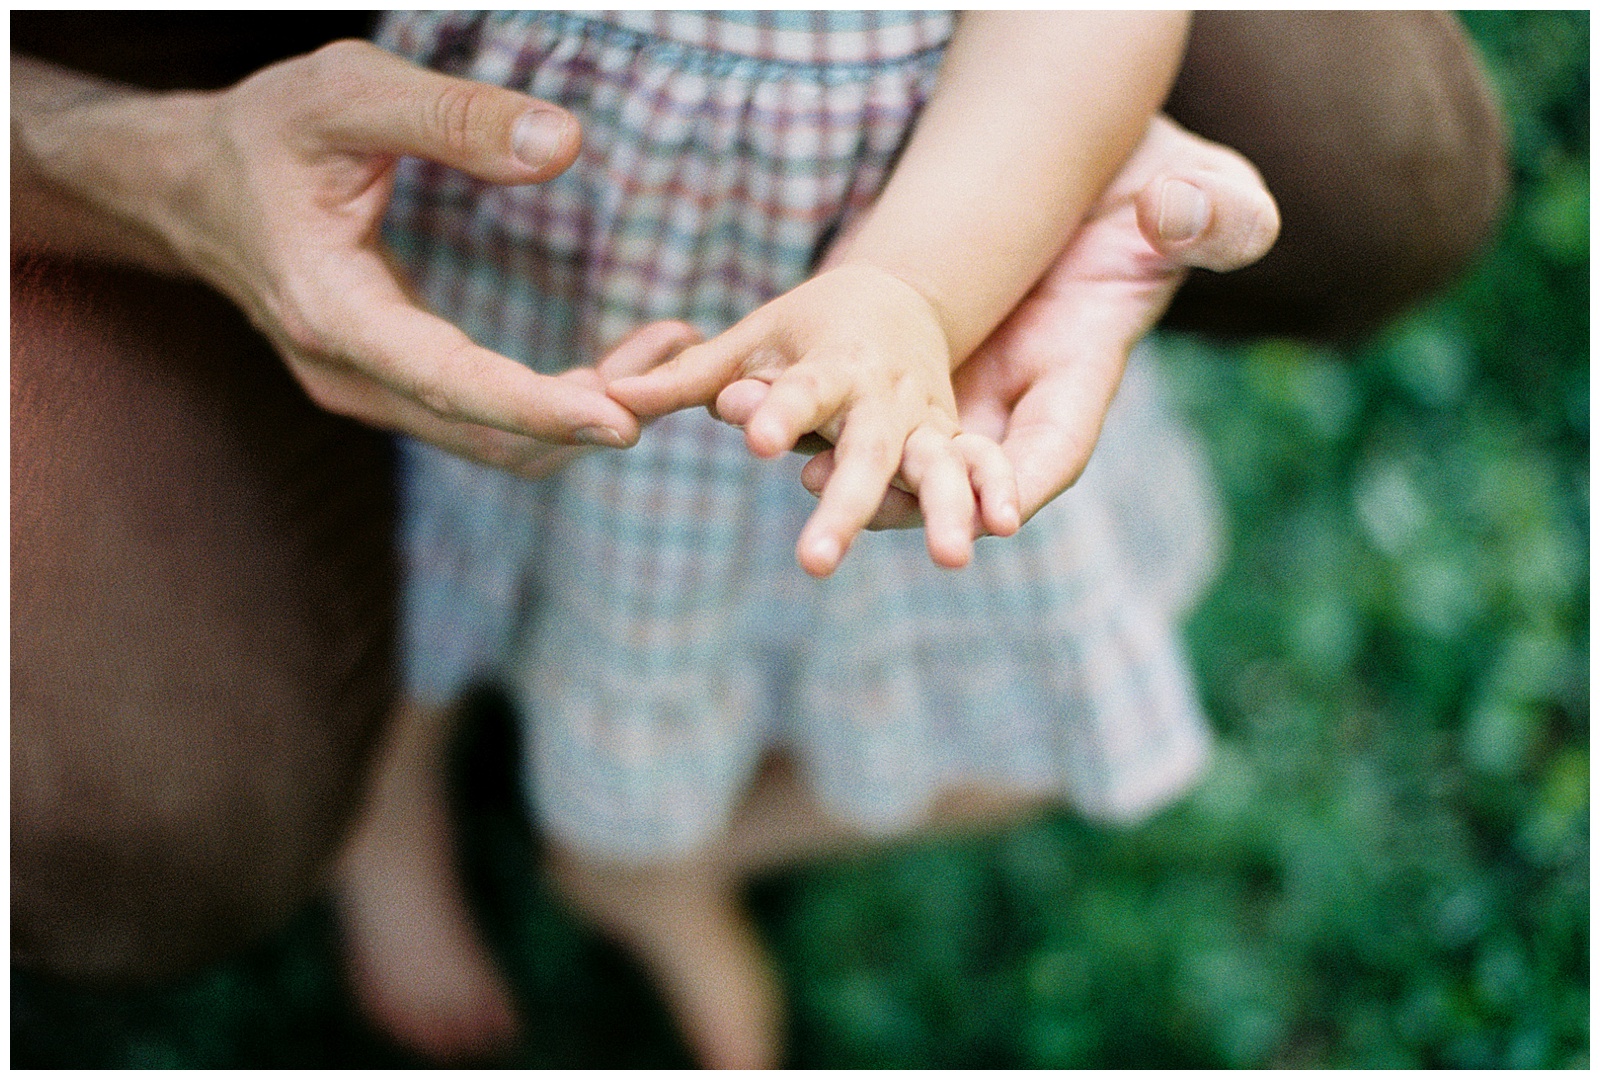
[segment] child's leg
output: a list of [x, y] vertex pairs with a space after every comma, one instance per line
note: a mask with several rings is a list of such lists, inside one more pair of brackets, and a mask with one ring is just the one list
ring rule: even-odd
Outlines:
[[347, 972], [362, 1006], [379, 1026], [403, 1043], [434, 1058], [456, 1059], [490, 1054], [515, 1039], [517, 1024], [509, 990], [473, 925], [456, 864], [448, 792], [448, 755], [458, 711], [401, 699], [377, 759], [362, 813], [336, 871], [335, 894], [345, 942]]
[[[741, 891], [751, 877], [792, 863], [870, 847], [872, 840], [827, 814], [787, 758], [769, 758], [726, 830], [689, 861], [639, 868], [598, 861], [554, 846], [549, 866], [558, 888], [578, 910], [635, 955], [649, 969], [698, 1059], [708, 1068], [775, 1067], [781, 1059], [782, 990], [742, 905]], [[1047, 802], [1037, 796], [963, 788], [942, 793], [922, 831], [938, 832], [997, 827], [1039, 811]]]
[[743, 883], [713, 852], [678, 863], [639, 867], [603, 862], [553, 844], [549, 867], [554, 881], [569, 902], [644, 964], [656, 982], [697, 1060], [706, 1068], [772, 1068], [778, 1066], [782, 1049], [781, 994], [776, 976], [743, 907], [739, 891]]
[[[828, 814], [789, 759], [776, 755], [768, 760], [724, 835], [718, 840], [714, 856], [738, 882], [768, 871], [822, 857], [870, 848], [875, 841]], [[1052, 805], [1045, 796], [975, 787], [945, 789], [938, 795], [927, 817], [911, 835], [915, 836], [996, 828], [1026, 819]]]

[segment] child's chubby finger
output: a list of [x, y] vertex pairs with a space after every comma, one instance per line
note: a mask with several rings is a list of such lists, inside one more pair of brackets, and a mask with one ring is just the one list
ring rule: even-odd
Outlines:
[[988, 533], [1003, 537], [1012, 535], [1020, 528], [1021, 520], [1019, 485], [1013, 465], [998, 443], [984, 436], [963, 432], [953, 439], [954, 452], [964, 461], [970, 477], [970, 485], [977, 498], [981, 524]]
[[617, 402], [642, 417], [659, 416], [695, 405], [709, 406], [719, 391], [738, 376], [741, 363], [750, 351], [749, 335], [741, 331], [742, 324], [711, 340], [685, 348], [671, 359], [644, 373], [617, 378], [608, 384], [607, 393]]
[[957, 450], [950, 433], [925, 424], [913, 431], [906, 443], [901, 473], [916, 491], [924, 523], [927, 548], [935, 564], [948, 569], [960, 569], [970, 562], [977, 523], [977, 501], [974, 495], [967, 462]]
[[718, 393], [713, 406], [713, 412], [717, 419], [733, 426], [742, 428], [746, 425], [765, 399], [770, 389], [770, 381], [749, 378], [736, 380], [725, 387]]
[[[711, 410], [713, 417], [735, 427], [744, 428], [766, 397], [771, 383], [761, 379], [751, 378], [736, 381], [722, 390]], [[810, 456], [831, 450], [832, 442], [813, 431], [800, 436], [791, 448], [794, 452]]]
[[857, 409], [846, 423], [835, 451], [835, 466], [817, 506], [800, 535], [796, 556], [802, 568], [815, 577], [826, 577], [834, 571], [857, 534], [875, 517], [890, 480], [898, 469], [905, 440], [904, 429], [887, 416], [876, 420], [861, 415], [865, 410]]
[[770, 458], [790, 450], [802, 436], [822, 428], [831, 428], [830, 423], [844, 407], [853, 389], [849, 377], [834, 365], [802, 363], [783, 373], [773, 382], [764, 399], [749, 416], [744, 425], [747, 446], [757, 456]]
[[[904, 482], [897, 477], [886, 490], [883, 501], [866, 528], [872, 531], [921, 527], [923, 522], [916, 497], [906, 491]], [[800, 478], [803, 487], [816, 498], [820, 496], [834, 470], [834, 449], [830, 446], [809, 459], [801, 469]]]

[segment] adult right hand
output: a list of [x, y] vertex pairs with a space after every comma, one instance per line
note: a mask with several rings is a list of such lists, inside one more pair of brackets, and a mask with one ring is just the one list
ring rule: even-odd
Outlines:
[[[310, 397], [328, 410], [417, 437], [476, 460], [526, 475], [541, 475], [586, 445], [626, 447], [639, 438], [639, 420], [602, 392], [606, 379], [649, 369], [696, 337], [683, 323], [652, 323], [622, 343], [599, 366], [548, 377], [471, 342], [458, 328], [420, 308], [393, 268], [379, 236], [398, 158], [409, 154], [454, 167], [493, 184], [528, 184], [553, 178], [573, 162], [580, 146], [579, 124], [567, 112], [515, 92], [427, 71], [362, 41], [342, 41], [264, 69], [224, 92], [153, 94], [116, 87], [62, 94], [64, 72], [34, 63], [13, 68], [13, 154], [26, 178], [64, 203], [80, 204], [101, 230], [133, 237], [128, 250], [143, 248], [145, 263], [200, 277], [234, 300], [273, 343]], [[53, 227], [34, 219], [21, 230], [25, 237]], [[14, 180], [13, 215], [20, 204]]]

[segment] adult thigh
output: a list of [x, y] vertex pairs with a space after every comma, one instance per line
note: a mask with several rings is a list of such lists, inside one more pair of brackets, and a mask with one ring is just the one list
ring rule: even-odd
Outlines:
[[392, 697], [393, 560], [390, 551], [392, 500], [387, 439], [313, 408], [266, 345], [228, 304], [199, 286], [36, 259], [12, 264], [11, 898], [14, 963], [84, 979], [152, 978], [188, 970], [275, 927], [317, 889], [354, 805], [369, 744]]

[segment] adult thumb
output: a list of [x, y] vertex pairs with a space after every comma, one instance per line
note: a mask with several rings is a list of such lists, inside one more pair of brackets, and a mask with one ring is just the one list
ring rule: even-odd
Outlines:
[[1139, 228], [1153, 248], [1182, 266], [1225, 272], [1239, 269], [1261, 259], [1276, 241], [1280, 225], [1277, 206], [1257, 173], [1240, 159], [1241, 168], [1220, 170], [1200, 169], [1159, 176], [1142, 188], [1135, 199]]
[[324, 102], [312, 119], [313, 127], [331, 149], [392, 155], [410, 155], [449, 166], [495, 184], [534, 183], [558, 175], [574, 161], [582, 142], [579, 122], [563, 109], [505, 88], [436, 73], [362, 41], [338, 41], [305, 58], [310, 64], [304, 78], [312, 99]]

